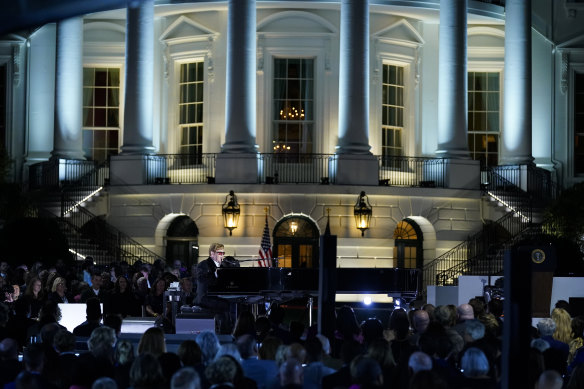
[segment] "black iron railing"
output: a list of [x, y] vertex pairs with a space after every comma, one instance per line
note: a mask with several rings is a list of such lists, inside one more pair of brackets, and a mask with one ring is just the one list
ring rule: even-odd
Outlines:
[[29, 189], [50, 188], [55, 188], [74, 183], [82, 179], [87, 180], [86, 176], [94, 174], [99, 165], [104, 164], [97, 161], [71, 160], [55, 159], [31, 165], [29, 169]]
[[334, 183], [334, 177], [330, 174], [332, 170], [331, 165], [334, 161], [335, 155], [331, 154], [296, 154], [262, 153], [259, 155], [260, 161], [260, 171], [258, 179], [260, 183], [270, 184], [287, 183], [310, 184], [323, 184]]
[[214, 183], [217, 153], [204, 153], [202, 154], [162, 154], [149, 156], [146, 166], [146, 170], [147, 184], [191, 184]]
[[416, 157], [388, 156], [378, 156], [379, 166], [379, 179], [381, 185], [413, 187], [445, 187], [445, 160], [443, 159]]

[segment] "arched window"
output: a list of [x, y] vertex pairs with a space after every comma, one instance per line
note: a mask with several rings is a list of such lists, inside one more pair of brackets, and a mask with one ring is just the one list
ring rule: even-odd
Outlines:
[[166, 259], [170, 262], [179, 259], [189, 268], [194, 262], [195, 264], [198, 257], [198, 229], [195, 223], [190, 217], [183, 215], [175, 218], [170, 225], [165, 238], [167, 242], [166, 249]]
[[279, 257], [278, 266], [283, 267], [305, 267], [309, 268], [318, 267], [319, 243], [319, 232], [317, 227], [314, 222], [307, 217], [299, 215], [291, 215], [285, 217], [278, 222], [274, 229], [274, 241], [273, 252], [274, 256]]
[[421, 230], [417, 223], [410, 219], [406, 218], [398, 223], [393, 236], [395, 243], [393, 256], [397, 263], [398, 268], [423, 268], [423, 235]]

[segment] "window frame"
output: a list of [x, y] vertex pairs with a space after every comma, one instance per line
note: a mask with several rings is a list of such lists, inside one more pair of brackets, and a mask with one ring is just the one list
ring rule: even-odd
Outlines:
[[[107, 62], [89, 62], [83, 64], [83, 72], [86, 69], [117, 69], [119, 72], [119, 83], [118, 90], [119, 88], [118, 105], [118, 124], [117, 131], [118, 142], [117, 153], [113, 155], [118, 155], [123, 145], [123, 135], [125, 91], [124, 89], [125, 83], [125, 70], [124, 65]], [[112, 130], [116, 127], [109, 127], [85, 126], [85, 117], [82, 115], [82, 124], [81, 128], [82, 134], [82, 138], [86, 131], [92, 131], [102, 129]], [[85, 103], [82, 99], [81, 103], [82, 111], [85, 107]], [[81, 87], [85, 90], [84, 80]], [[86, 153], [84, 146], [83, 151], [86, 156], [89, 157]], [[96, 88], [94, 84], [92, 88]], [[93, 152], [91, 156], [93, 158]], [[106, 159], [109, 159], [109, 155]]]
[[[498, 138], [497, 145], [497, 164], [494, 166], [498, 166], [500, 162], [504, 128], [503, 129], [504, 120], [503, 113], [504, 105], [504, 93], [503, 89], [504, 85], [504, 81], [503, 66], [477, 66], [476, 64], [472, 67], [470, 62], [467, 71], [467, 80], [469, 73], [499, 73], [499, 103], [498, 101], [499, 109], [499, 119], [498, 132], [482, 131], [475, 131], [474, 134], [497, 134]], [[467, 106], [467, 142], [470, 135], [470, 127], [468, 121], [468, 115], [470, 108], [470, 103], [467, 99], [468, 108]], [[468, 148], [469, 154], [472, 160], [472, 151], [470, 148], [470, 142], [468, 142]], [[467, 93], [469, 93], [470, 88], [467, 84]]]

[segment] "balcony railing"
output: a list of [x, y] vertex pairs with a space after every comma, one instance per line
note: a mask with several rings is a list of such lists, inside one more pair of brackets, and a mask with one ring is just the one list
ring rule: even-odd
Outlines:
[[260, 153], [260, 166], [259, 183], [271, 184], [286, 183], [305, 184], [334, 183], [334, 177], [331, 177], [330, 170], [330, 166], [334, 161], [335, 155], [331, 154], [290, 154], [268, 153]]
[[417, 157], [389, 156], [378, 156], [379, 166], [379, 175], [380, 185], [398, 186], [407, 187], [444, 187], [445, 183], [445, 160], [441, 159]]
[[[336, 154], [294, 154], [260, 153], [258, 157], [259, 168], [258, 179], [258, 184], [334, 184], [333, 166]], [[146, 168], [147, 184], [197, 184], [214, 183], [216, 171], [216, 164], [217, 154], [212, 153], [195, 155], [181, 154], [162, 154], [151, 156]], [[445, 161], [441, 159], [414, 157], [386, 157], [378, 156], [379, 180], [380, 185], [408, 187], [445, 187]]]
[[214, 182], [217, 154], [213, 153], [206, 153], [202, 154], [161, 154], [150, 156], [146, 169], [147, 184], [195, 184], [210, 183]]

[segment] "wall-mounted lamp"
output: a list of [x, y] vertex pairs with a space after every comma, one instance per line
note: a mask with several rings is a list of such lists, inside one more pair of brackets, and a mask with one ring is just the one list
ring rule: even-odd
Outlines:
[[228, 229], [231, 237], [233, 229], [237, 228], [239, 220], [240, 212], [240, 207], [237, 201], [237, 198], [232, 189], [226, 197], [226, 200], [222, 207], [222, 212], [224, 220], [224, 227]]
[[292, 235], [296, 235], [295, 234], [297, 231], [298, 227], [298, 223], [294, 221], [293, 220], [290, 224], [290, 228]]
[[354, 208], [354, 215], [357, 228], [362, 232], [363, 237], [365, 230], [369, 229], [372, 212], [372, 208], [364, 191], [363, 190], [360, 194], [356, 204]]

